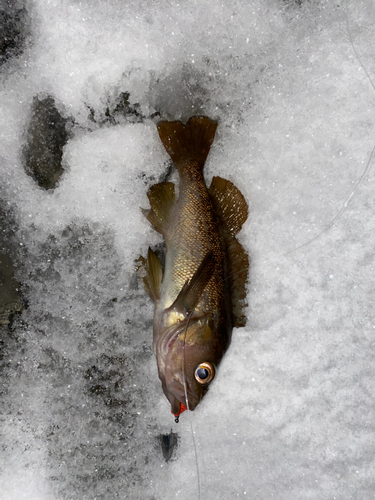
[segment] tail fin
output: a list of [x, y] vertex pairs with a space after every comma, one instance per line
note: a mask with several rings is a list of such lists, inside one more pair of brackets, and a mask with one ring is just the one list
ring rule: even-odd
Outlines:
[[166, 150], [172, 159], [177, 168], [183, 163], [190, 161], [196, 161], [202, 170], [207, 157], [216, 132], [217, 124], [218, 123], [205, 116], [194, 116], [189, 119], [186, 125], [179, 121], [163, 121], [158, 124], [158, 130], [160, 138]]

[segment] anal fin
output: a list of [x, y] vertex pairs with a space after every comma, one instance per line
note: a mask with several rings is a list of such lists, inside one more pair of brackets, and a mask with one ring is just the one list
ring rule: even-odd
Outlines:
[[156, 230], [162, 234], [165, 234], [169, 226], [170, 216], [175, 203], [175, 193], [174, 184], [170, 182], [163, 182], [151, 186], [147, 194], [151, 205], [151, 209], [142, 209], [143, 214], [144, 214], [149, 222], [153, 225]]

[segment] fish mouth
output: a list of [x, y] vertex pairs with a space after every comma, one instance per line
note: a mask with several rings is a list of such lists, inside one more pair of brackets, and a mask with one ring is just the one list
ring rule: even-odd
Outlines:
[[180, 403], [181, 403], [190, 410], [193, 411], [199, 403], [200, 399], [196, 397], [188, 387], [186, 387], [187, 401], [186, 400], [185, 392], [184, 387], [179, 380], [174, 379], [167, 386], [167, 390], [168, 392], [167, 396], [171, 404], [173, 410], [175, 400], [178, 400], [178, 408]]

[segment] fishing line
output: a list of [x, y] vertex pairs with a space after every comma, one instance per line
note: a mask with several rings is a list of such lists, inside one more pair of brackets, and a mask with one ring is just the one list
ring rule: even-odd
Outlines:
[[[201, 498], [201, 489], [199, 469], [197, 452], [197, 448], [195, 439], [193, 426], [192, 422], [192, 418], [189, 405], [186, 380], [185, 371], [185, 349], [187, 329], [191, 318], [194, 311], [191, 311], [188, 316], [186, 325], [184, 331], [183, 345], [182, 366], [183, 384], [187, 410], [188, 410], [188, 414], [189, 422], [192, 438], [194, 453], [196, 466], [197, 480], [197, 484], [198, 500], [202, 499]], [[208, 247], [211, 247], [209, 236], [208, 228], [205, 219], [204, 214], [204, 210], [202, 204], [200, 193], [197, 198], [203, 222], [204, 227], [204, 231], [207, 238]], [[197, 182], [196, 175], [194, 168], [192, 170], [192, 175], [195, 183], [199, 185]], [[202, 174], [203, 177], [203, 171]]]
[[[278, 255], [280, 257], [286, 256], [291, 254], [302, 248], [306, 247], [325, 233], [334, 225], [344, 212], [347, 208], [349, 203], [360, 186], [369, 170], [373, 157], [375, 153], [375, 143], [370, 154], [365, 168], [363, 172], [359, 178], [354, 188], [340, 210], [327, 226], [311, 239], [295, 248], [285, 253]], [[350, 29], [349, 20], [348, 4], [348, 0], [346, 0], [345, 4], [346, 10], [346, 22], [348, 34], [349, 39], [354, 53], [366, 75], [370, 83], [375, 91], [375, 85], [361, 60], [357, 51], [354, 44]], [[269, 262], [270, 258], [269, 260], [262, 262], [264, 263]]]
[[[327, 226], [311, 239], [295, 248], [294, 249], [280, 255], [278, 256], [285, 256], [289, 255], [313, 242], [330, 229], [341, 216], [347, 208], [349, 203], [360, 186], [369, 170], [373, 157], [375, 153], [375, 143], [370, 154], [365, 168], [363, 172], [359, 178], [354, 188], [340, 210]], [[351, 33], [350, 29], [349, 20], [348, 4], [348, 0], [346, 0], [345, 4], [346, 10], [346, 22], [348, 34], [349, 39], [354, 53], [366, 75], [375, 92], [375, 85], [361, 60], [361, 59], [355, 47]]]
[[[349, 203], [362, 182], [368, 171], [370, 167], [371, 161], [374, 155], [375, 151], [375, 144], [369, 157], [366, 167], [356, 184], [353, 190], [345, 202], [340, 210], [328, 225], [316, 235], [312, 238], [303, 244], [285, 253], [278, 255], [281, 256], [285, 256], [289, 255], [302, 248], [308, 245], [317, 239], [331, 228], [347, 208]], [[263, 262], [268, 262], [267, 260]]]
[[[331, 229], [347, 208], [354, 195], [359, 188], [367, 174], [370, 168], [373, 159], [375, 155], [375, 143], [369, 156], [366, 166], [352, 191], [344, 203], [342, 207], [329, 224], [325, 227], [317, 234], [309, 240], [293, 249], [287, 252], [281, 254], [277, 254], [276, 257], [282, 257], [287, 256], [309, 245]], [[366, 69], [354, 44], [353, 38], [350, 29], [349, 19], [348, 0], [345, 1], [346, 19], [346, 23], [349, 40], [355, 55], [359, 63], [366, 75], [375, 92], [375, 85], [370, 75]], [[237, 274], [238, 274], [244, 271], [240, 270], [226, 277], [225, 280], [226, 280]], [[262, 262], [267, 263], [273, 259], [268, 259]]]
[[200, 478], [198, 462], [197, 451], [195, 439], [191, 413], [190, 411], [187, 391], [187, 387], [185, 373], [185, 343], [187, 331], [188, 326], [193, 313], [193, 311], [191, 311], [188, 316], [188, 317], [184, 332], [183, 345], [182, 368], [183, 382], [186, 404], [186, 406], [188, 411], [188, 415], [193, 444], [195, 459], [197, 475], [197, 482], [198, 500], [202, 499], [201, 498]]
[[366, 75], [371, 84], [375, 91], [375, 85], [365, 67], [355, 47], [351, 33], [350, 28], [349, 21], [348, 0], [346, 0], [345, 4], [346, 8], [346, 21], [349, 39], [353, 49], [353, 51]]

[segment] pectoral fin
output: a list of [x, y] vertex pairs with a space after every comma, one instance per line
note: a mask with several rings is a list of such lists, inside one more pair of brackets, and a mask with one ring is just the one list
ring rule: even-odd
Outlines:
[[213, 258], [213, 253], [211, 250], [205, 257], [193, 276], [190, 280], [186, 281], [179, 294], [170, 309], [177, 310], [185, 315], [191, 313], [197, 305], [205, 288], [211, 279], [215, 266], [215, 262]]

